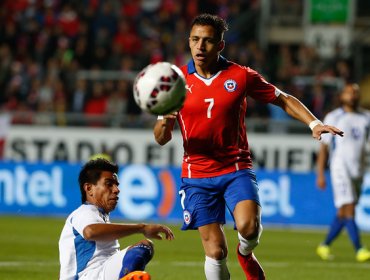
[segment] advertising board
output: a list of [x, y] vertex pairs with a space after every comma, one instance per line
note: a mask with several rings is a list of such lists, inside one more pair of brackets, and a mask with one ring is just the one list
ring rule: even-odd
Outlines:
[[[67, 161], [77, 163], [87, 161], [90, 156], [101, 152], [105, 150], [110, 152], [114, 161], [120, 164], [146, 164], [156, 167], [181, 166], [183, 155], [182, 139], [179, 131], [175, 132], [171, 141], [163, 147], [154, 142], [153, 132], [149, 130], [125, 129], [70, 128], [58, 128], [18, 126], [11, 128], [6, 140], [4, 160], [20, 162], [42, 162], [46, 163]], [[275, 134], [271, 137], [265, 134], [248, 133], [248, 138], [254, 159], [254, 165], [256, 169], [277, 170], [287, 170], [301, 172], [312, 170], [315, 163], [315, 156], [319, 143], [309, 135]]]
[[[1, 163], [0, 174], [0, 214], [66, 216], [81, 204], [81, 197], [77, 179], [80, 168], [80, 164], [57, 163], [53, 164], [32, 163]], [[315, 176], [313, 172], [300, 173], [296, 172], [268, 171], [257, 170], [257, 176], [259, 183], [261, 205], [263, 210], [263, 224], [268, 225], [299, 226], [322, 226], [330, 223], [335, 213], [330, 185], [325, 191], [318, 190], [315, 185]], [[139, 221], [165, 221], [171, 223], [178, 223], [182, 222], [183, 211], [178, 193], [180, 185], [180, 167], [152, 167], [141, 164], [123, 165], [118, 173], [120, 184], [120, 198], [116, 209], [112, 213], [112, 219]], [[364, 230], [370, 231], [370, 174], [367, 174], [363, 187], [363, 194], [357, 209], [357, 217], [360, 228]], [[232, 218], [228, 214], [227, 220], [232, 226]]]

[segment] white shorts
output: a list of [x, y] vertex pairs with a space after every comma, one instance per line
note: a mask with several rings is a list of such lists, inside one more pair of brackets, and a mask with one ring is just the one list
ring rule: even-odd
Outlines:
[[97, 268], [84, 272], [84, 274], [79, 277], [79, 279], [84, 280], [119, 280], [119, 275], [121, 271], [122, 267], [122, 262], [125, 255], [129, 247], [127, 247], [111, 256], [103, 265]]
[[362, 184], [362, 178], [351, 178], [351, 177], [346, 167], [340, 165], [332, 166], [330, 172], [334, 198], [334, 204], [337, 209], [347, 204], [357, 203], [359, 198], [360, 193]]

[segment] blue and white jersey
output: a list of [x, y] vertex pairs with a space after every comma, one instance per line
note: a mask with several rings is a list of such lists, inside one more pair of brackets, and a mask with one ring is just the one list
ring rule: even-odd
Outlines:
[[365, 165], [365, 152], [366, 146], [369, 140], [370, 118], [370, 112], [362, 109], [355, 112], [345, 112], [341, 107], [328, 113], [324, 120], [324, 123], [332, 125], [344, 131], [344, 137], [340, 137], [327, 134], [322, 135], [322, 142], [330, 146], [330, 168], [341, 166], [345, 168], [349, 174], [351, 178], [359, 178], [363, 176]]
[[84, 228], [90, 224], [103, 223], [109, 223], [109, 215], [104, 213], [103, 211], [94, 205], [87, 204], [83, 204], [68, 216], [60, 237], [59, 243], [60, 265], [60, 280], [73, 280], [77, 279], [87, 271], [96, 269], [102, 266], [105, 261], [114, 254], [119, 251], [120, 246], [117, 240], [108, 242], [90, 241], [84, 239], [83, 232]]

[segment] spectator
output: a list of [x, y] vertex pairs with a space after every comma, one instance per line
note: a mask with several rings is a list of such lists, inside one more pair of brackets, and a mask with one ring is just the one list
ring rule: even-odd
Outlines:
[[91, 97], [87, 100], [84, 110], [85, 116], [88, 117], [88, 123], [92, 126], [104, 126], [104, 119], [103, 119], [106, 112], [106, 102], [107, 104], [106, 96], [103, 85], [101, 82], [94, 82], [92, 86], [92, 93]]
[[79, 113], [83, 112], [85, 105], [87, 94], [87, 81], [83, 79], [79, 79], [77, 80], [76, 89], [73, 95], [72, 107], [72, 111], [78, 113]]
[[[25, 106], [31, 110], [54, 111], [54, 105], [38, 104], [38, 95], [44, 95], [48, 83], [57, 80], [64, 84], [64, 99], [66, 110], [77, 112], [74, 102], [82, 96], [74, 97], [74, 93], [78, 91], [75, 79], [78, 70], [119, 70], [125, 74], [139, 71], [148, 64], [160, 61], [170, 61], [178, 65], [184, 64], [190, 57], [185, 45], [177, 43], [187, 35], [186, 24], [199, 12], [214, 12], [226, 18], [232, 24], [227, 40], [230, 42], [224, 50], [225, 56], [258, 70], [266, 76], [274, 83], [283, 83], [284, 87], [291, 88], [294, 84], [292, 77], [298, 75], [311, 75], [322, 78], [353, 78], [351, 66], [338, 47], [331, 61], [320, 58], [313, 48], [303, 44], [296, 46], [290, 44], [269, 46], [264, 49], [258, 44], [257, 29], [260, 1], [232, 0], [234, 1], [214, 0], [201, 1], [197, 0], [184, 1], [158, 0], [132, 1], [128, 0], [58, 1], [17, 1], [5, 0], [0, 2], [0, 91], [4, 93], [0, 95], [0, 108], [12, 108], [17, 111], [18, 105]], [[280, 11], [288, 10], [295, 14], [301, 14], [302, 6], [296, 1], [274, 1], [273, 9]], [[141, 113], [135, 103], [130, 98], [131, 88], [127, 94], [127, 109], [131, 123], [142, 123], [136, 119]], [[268, 118], [268, 107], [251, 106], [249, 116]], [[308, 107], [312, 106], [314, 92], [304, 88]], [[39, 92], [35, 91], [33, 80], [41, 80]], [[325, 93], [325, 102], [331, 103], [335, 96]], [[316, 99], [315, 104], [317, 110], [326, 110], [325, 106], [321, 109]], [[266, 68], [272, 64], [265, 61], [276, 61], [274, 68]], [[86, 103], [93, 96], [85, 95]], [[105, 100], [108, 93], [103, 93]], [[316, 113], [323, 116], [323, 112]]]

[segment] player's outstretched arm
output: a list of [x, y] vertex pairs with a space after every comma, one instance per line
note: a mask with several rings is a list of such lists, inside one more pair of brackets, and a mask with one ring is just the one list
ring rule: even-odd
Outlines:
[[85, 227], [83, 231], [83, 235], [86, 240], [101, 241], [110, 241], [118, 239], [134, 234], [140, 233], [149, 238], [162, 239], [161, 233], [164, 234], [166, 239], [169, 240], [175, 239], [174, 238], [173, 232], [167, 227], [163, 225], [159, 225], [155, 224], [152, 225], [148, 224], [128, 224], [108, 223], [110, 224], [102, 223], [95, 224], [91, 224]]
[[169, 240], [173, 240], [174, 239], [174, 235], [170, 228], [169, 228], [166, 226], [159, 224], [146, 224], [143, 230], [143, 233], [146, 238], [163, 239], [162, 235], [164, 234], [165, 239]]
[[177, 112], [174, 112], [174, 113], [159, 117], [154, 127], [154, 136], [157, 143], [161, 145], [164, 145], [169, 142], [172, 138], [172, 133], [177, 115]]
[[285, 93], [281, 93], [273, 103], [274, 104], [280, 107], [285, 111], [291, 116], [296, 119], [304, 123], [310, 127], [312, 131], [312, 135], [314, 139], [320, 140], [322, 134], [326, 133], [330, 133], [333, 135], [338, 135], [343, 136], [343, 131], [333, 126], [325, 125], [320, 121], [309, 111], [307, 107], [303, 104], [295, 97]]

